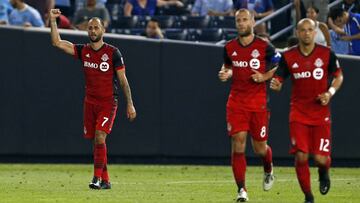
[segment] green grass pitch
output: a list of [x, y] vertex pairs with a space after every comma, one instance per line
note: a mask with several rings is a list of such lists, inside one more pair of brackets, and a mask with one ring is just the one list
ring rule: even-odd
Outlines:
[[[87, 185], [92, 176], [92, 165], [49, 164], [0, 164], [0, 203], [42, 203], [53, 202], [66, 203], [81, 202], [85, 203], [94, 202], [104, 203], [108, 202], [125, 203], [176, 203], [195, 203], [216, 202], [233, 203], [236, 195], [236, 187], [234, 183], [230, 166], [174, 166], [152, 165], [110, 165], [109, 169], [113, 190], [90, 190]], [[268, 192], [262, 191], [262, 167], [247, 167], [247, 185], [250, 202], [273, 203], [303, 203], [303, 196], [297, 182], [294, 167], [275, 167], [276, 181], [274, 187]], [[317, 173], [316, 168], [311, 168], [312, 186], [315, 197], [316, 203], [360, 203], [360, 170], [356, 168], [331, 168], [332, 187], [328, 195], [322, 196], [318, 190]]]

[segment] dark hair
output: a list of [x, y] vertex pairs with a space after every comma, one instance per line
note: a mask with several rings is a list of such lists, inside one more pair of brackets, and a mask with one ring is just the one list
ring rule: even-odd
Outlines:
[[159, 20], [156, 18], [152, 17], [149, 21], [150, 21], [154, 22], [159, 23]]
[[160, 26], [159, 20], [153, 17], [146, 23], [152, 22], [156, 23], [159, 28]]
[[287, 40], [287, 46], [290, 47], [297, 45], [299, 41], [297, 37], [293, 36], [290, 36]]
[[313, 5], [312, 4], [309, 8], [308, 6], [308, 9], [311, 8], [318, 14], [319, 13], [319, 9]]
[[105, 27], [105, 26], [104, 22], [101, 18], [97, 17], [93, 17], [88, 21], [94, 20], [98, 20], [101, 24], [104, 29]]
[[332, 9], [330, 12], [329, 16], [332, 20], [336, 20], [338, 18], [343, 16], [345, 12], [345, 10], [341, 8], [334, 8], [336, 9]]

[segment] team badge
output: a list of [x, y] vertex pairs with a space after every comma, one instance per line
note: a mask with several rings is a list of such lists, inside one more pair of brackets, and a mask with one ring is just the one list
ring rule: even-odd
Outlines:
[[317, 68], [319, 68], [323, 66], [324, 64], [322, 60], [323, 59], [317, 58], [314, 64]]
[[107, 54], [105, 54], [107, 53], [103, 54], [101, 58], [103, 62], [104, 60], [106, 62], [109, 58]]
[[107, 72], [105, 71], [109, 70], [109, 64], [106, 62], [102, 62], [100, 65], [100, 70], [103, 72]]
[[249, 63], [250, 63], [250, 67], [253, 69], [259, 69], [260, 67], [260, 60], [255, 58], [256, 59], [251, 59]]
[[255, 58], [259, 57], [260, 55], [259, 51], [256, 49], [254, 49], [251, 54], [252, 57]]

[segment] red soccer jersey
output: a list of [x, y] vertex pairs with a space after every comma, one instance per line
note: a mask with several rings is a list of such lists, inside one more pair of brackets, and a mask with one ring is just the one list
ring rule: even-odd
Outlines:
[[267, 96], [266, 83], [257, 83], [252, 80], [251, 75], [255, 73], [251, 69], [264, 73], [267, 71], [271, 64], [271, 60], [275, 53], [274, 48], [267, 42], [255, 36], [253, 42], [246, 46], [241, 45], [238, 38], [233, 39], [226, 44], [224, 50], [224, 65], [232, 67], [233, 74], [230, 94], [228, 100], [227, 107], [235, 110], [239, 109], [248, 111], [259, 112], [267, 110]]
[[116, 71], [125, 68], [121, 54], [119, 50], [115, 47], [105, 43], [99, 50], [93, 50], [89, 44], [83, 44], [75, 45], [74, 48], [75, 52], [74, 56], [82, 61], [83, 69], [85, 76], [85, 101], [90, 103], [104, 105], [112, 105], [116, 99], [117, 95]]
[[329, 48], [316, 44], [314, 49], [310, 55], [306, 56], [303, 55], [298, 46], [296, 46], [283, 53], [276, 76], [282, 81], [289, 76], [291, 77], [292, 84], [290, 110], [290, 122], [298, 122], [310, 125], [322, 125], [331, 122], [329, 105], [323, 107], [318, 99], [317, 100], [318, 95], [327, 91], [329, 87], [329, 79], [333, 76], [337, 76], [342, 71], [336, 56]]

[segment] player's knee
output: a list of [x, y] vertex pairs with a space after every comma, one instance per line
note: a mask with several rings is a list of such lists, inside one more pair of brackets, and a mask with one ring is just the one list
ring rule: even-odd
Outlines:
[[266, 148], [266, 144], [254, 144], [253, 147], [254, 153], [261, 156], [265, 156], [266, 154], [266, 150], [267, 152]]
[[96, 131], [95, 136], [95, 144], [104, 144], [105, 142], [106, 137], [106, 133], [102, 131]]
[[234, 134], [232, 137], [232, 151], [235, 152], [240, 153], [244, 153], [245, 151], [246, 144], [246, 140], [247, 132], [241, 132]]
[[328, 158], [327, 156], [315, 155], [314, 157], [314, 161], [317, 166], [325, 166], [327, 163]]
[[299, 162], [307, 162], [308, 160], [308, 154], [306, 153], [301, 152], [297, 152], [295, 156], [296, 161]]

